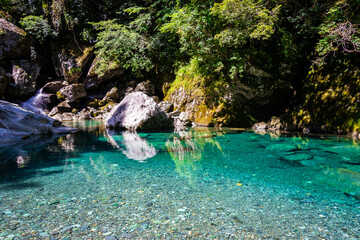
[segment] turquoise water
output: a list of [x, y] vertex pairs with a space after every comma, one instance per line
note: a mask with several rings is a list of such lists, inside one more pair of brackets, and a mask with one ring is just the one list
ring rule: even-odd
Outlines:
[[187, 132], [175, 133], [165, 132], [135, 133], [107, 131], [97, 121], [74, 124], [82, 129], [79, 133], [0, 149], [0, 239], [117, 239], [186, 239], [225, 239], [360, 239], [360, 144], [350, 139], [333, 137], [311, 137], [284, 135], [261, 135], [248, 131], [238, 130], [192, 129]]

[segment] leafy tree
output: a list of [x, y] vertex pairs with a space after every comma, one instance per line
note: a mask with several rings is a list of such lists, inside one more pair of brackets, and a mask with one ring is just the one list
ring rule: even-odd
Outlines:
[[43, 17], [44, 16], [34, 16], [30, 15], [25, 17], [20, 20], [20, 23], [25, 30], [27, 31], [37, 39], [41, 42], [44, 42], [46, 38], [52, 37], [56, 37], [57, 35], [56, 33], [51, 27], [48, 23]]
[[263, 40], [270, 38], [274, 31], [274, 26], [278, 18], [280, 5], [270, 10], [266, 8], [259, 3], [252, 0], [225, 0], [221, 3], [216, 3], [211, 10], [212, 14], [218, 17], [221, 22], [221, 32], [215, 36], [220, 40], [220, 43], [228, 46], [235, 45], [240, 45], [245, 43], [249, 38]]
[[[98, 71], [101, 75], [104, 71], [120, 66], [124, 67], [125, 69], [129, 69], [137, 75], [141, 75], [141, 71], [144, 70], [149, 71], [153, 66], [150, 58], [149, 57], [150, 45], [145, 37], [124, 25], [116, 23], [116, 20], [110, 20], [93, 24], [99, 32], [95, 46], [97, 49], [97, 53], [101, 60]], [[108, 65], [111, 61], [112, 65]]]

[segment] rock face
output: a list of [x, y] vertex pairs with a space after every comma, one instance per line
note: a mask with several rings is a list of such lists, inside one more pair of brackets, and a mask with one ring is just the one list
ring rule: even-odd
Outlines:
[[86, 93], [84, 84], [72, 84], [62, 88], [58, 91], [58, 95], [59, 99], [61, 99], [65, 100], [70, 103], [76, 102], [78, 100], [87, 96], [87, 93]]
[[[97, 70], [98, 70], [99, 66], [98, 62], [102, 60], [98, 58], [100, 57], [96, 57], [92, 63], [85, 80], [84, 82], [86, 89], [93, 90], [100, 86], [104, 82], [108, 80], [120, 77], [124, 74], [125, 70], [120, 66], [113, 67], [113, 69], [105, 70], [100, 74]], [[109, 63], [109, 66], [115, 64], [113, 63]]]
[[56, 120], [24, 109], [15, 104], [0, 100], [0, 145], [4, 145], [13, 144], [23, 139], [31, 137], [40, 136], [46, 134], [63, 134], [67, 133], [76, 132], [76, 129], [67, 127], [61, 126], [61, 122], [57, 121]]
[[175, 131], [182, 131], [186, 129], [187, 126], [188, 128], [192, 124], [190, 120], [187, 112], [182, 112], [177, 116], [175, 116], [173, 117], [174, 121], [174, 125]]
[[92, 61], [93, 55], [93, 51], [92, 47], [86, 48], [82, 51], [78, 48], [71, 38], [58, 42], [53, 42], [51, 48], [54, 65], [56, 72], [59, 77], [63, 77], [67, 81], [71, 83], [78, 83], [79, 78], [83, 75], [83, 73], [86, 69], [87, 65]]
[[155, 86], [151, 83], [152, 82], [148, 80], [146, 81], [140, 82], [136, 87], [134, 91], [137, 92], [142, 92], [149, 96], [154, 96], [155, 94]]
[[9, 22], [4, 19], [0, 18], [0, 60], [6, 59], [8, 58], [12, 59], [19, 58], [25, 58], [30, 56], [30, 46], [31, 42], [25, 31], [19, 28], [13, 24]]
[[116, 128], [132, 130], [143, 129], [161, 129], [173, 127], [171, 121], [167, 116], [160, 108], [153, 99], [142, 92], [134, 92], [129, 94], [116, 106], [112, 109], [109, 115], [105, 121], [105, 125], [110, 128]]
[[40, 71], [40, 66], [36, 62], [29, 60], [19, 60], [17, 61], [12, 61], [13, 66], [12, 67], [12, 77], [14, 82], [9, 89], [9, 93], [12, 98], [19, 99], [25, 99], [33, 95], [36, 91], [36, 80], [39, 75]]
[[184, 87], [179, 87], [181, 88], [176, 89], [170, 94], [165, 97], [165, 101], [172, 103], [175, 111], [178, 111], [179, 115], [182, 112], [186, 112], [189, 118], [193, 122], [198, 126], [204, 126], [209, 127], [213, 126], [214, 118], [215, 120], [214, 114], [216, 110], [216, 107], [212, 108], [207, 107], [205, 103], [205, 98], [203, 93], [199, 91], [199, 93], [195, 92], [190, 92], [185, 90]]

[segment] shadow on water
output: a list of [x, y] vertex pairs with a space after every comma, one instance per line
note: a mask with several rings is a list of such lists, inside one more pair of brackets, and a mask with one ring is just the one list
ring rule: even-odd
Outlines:
[[41, 183], [35, 183], [27, 182], [34, 176], [46, 176], [63, 173], [65, 170], [46, 170], [50, 167], [58, 167], [62, 168], [67, 161], [79, 157], [82, 153], [87, 152], [117, 151], [109, 142], [99, 141], [98, 136], [106, 134], [102, 125], [99, 123], [93, 122], [88, 128], [82, 127], [78, 133], [62, 136], [52, 136], [33, 142], [25, 141], [21, 144], [8, 146], [0, 149], [0, 184], [10, 184], [5, 186], [0, 189], [6, 188], [7, 190], [12, 189], [36, 188], [41, 187]]
[[8, 190], [6, 191], [13, 190], [19, 190], [31, 188], [38, 188], [38, 189], [42, 187], [42, 184], [38, 182], [29, 182], [25, 183], [17, 182], [16, 183], [5, 185], [1, 187], [0, 186], [0, 191], [3, 190]]

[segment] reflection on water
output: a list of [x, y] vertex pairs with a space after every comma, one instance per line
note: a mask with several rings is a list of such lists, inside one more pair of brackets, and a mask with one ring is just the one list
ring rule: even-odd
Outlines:
[[148, 143], [146, 139], [142, 139], [137, 133], [131, 132], [124, 132], [122, 133], [123, 139], [123, 144], [125, 145], [125, 149], [121, 151], [126, 155], [127, 158], [140, 161], [141, 162], [156, 155], [156, 151], [154, 147]]
[[201, 164], [198, 162], [202, 161], [204, 152], [205, 145], [210, 145], [216, 148], [221, 152], [221, 148], [220, 144], [217, 140], [216, 142], [215, 135], [217, 138], [219, 134], [214, 135], [209, 129], [205, 128], [201, 128], [195, 129], [195, 128], [188, 131], [183, 131], [173, 134], [171, 139], [168, 139], [166, 143], [166, 148], [175, 164], [176, 170], [180, 176], [187, 178], [192, 185], [194, 184], [194, 179], [197, 172], [201, 170]]

